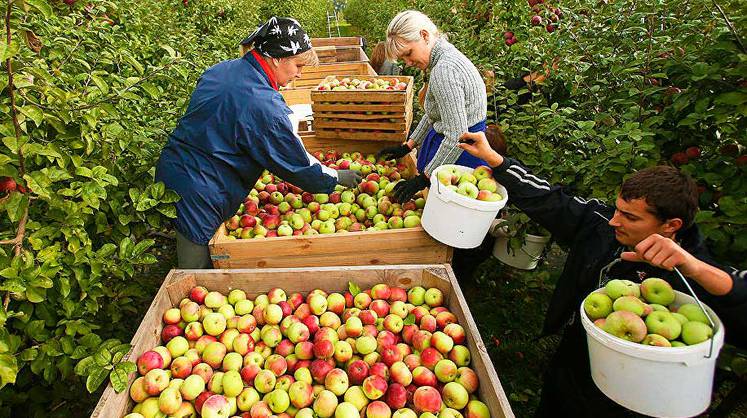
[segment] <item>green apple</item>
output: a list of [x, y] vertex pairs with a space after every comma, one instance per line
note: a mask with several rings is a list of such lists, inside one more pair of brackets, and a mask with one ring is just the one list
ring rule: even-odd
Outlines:
[[670, 342], [672, 347], [685, 347], [688, 345], [682, 342], [677, 340], [676, 341], [672, 341]]
[[460, 182], [457, 188], [457, 193], [471, 198], [476, 199], [479, 193], [479, 190], [475, 184], [470, 182]]
[[235, 305], [238, 301], [245, 300], [247, 299], [246, 293], [242, 290], [238, 289], [234, 289], [229, 292], [228, 299], [228, 301], [231, 305]]
[[711, 325], [706, 315], [697, 304], [683, 304], [677, 309], [677, 313], [683, 315], [690, 321], [694, 321], [704, 323], [702, 324]]
[[612, 312], [613, 308], [613, 302], [611, 298], [605, 294], [596, 292], [586, 297], [583, 303], [584, 310], [588, 316], [592, 321], [600, 318], [604, 318]]
[[334, 417], [337, 418], [360, 418], [360, 414], [355, 405], [349, 402], [342, 402], [338, 404], [335, 410]]
[[683, 324], [689, 321], [688, 318], [680, 313], [676, 312], [672, 313], [671, 314], [681, 323], [679, 324]]
[[646, 304], [638, 298], [633, 296], [623, 296], [614, 300], [613, 307], [614, 311], [628, 311], [633, 313], [639, 316], [642, 316], [646, 310]]
[[660, 311], [669, 312], [669, 309], [665, 306], [658, 304], [653, 303], [649, 303], [649, 305], [653, 311]]
[[215, 312], [210, 313], [206, 314], [203, 320], [203, 328], [206, 333], [212, 336], [219, 336], [226, 328], [227, 322], [225, 316], [219, 313]]
[[290, 400], [288, 392], [281, 389], [276, 389], [271, 392], [265, 397], [269, 407], [274, 413], [279, 414], [285, 412], [288, 408], [290, 404]]
[[641, 342], [641, 344], [645, 345], [663, 347], [671, 347], [671, 344], [667, 338], [657, 334], [648, 334]]
[[258, 392], [252, 387], [245, 387], [242, 391], [237, 398], [237, 408], [241, 411], [249, 411], [254, 404], [260, 400]]
[[678, 319], [674, 317], [671, 313], [662, 311], [654, 311], [646, 317], [645, 322], [649, 333], [660, 335], [668, 340], [673, 340], [679, 337], [682, 330], [682, 325]]
[[166, 414], [170, 415], [176, 413], [180, 406], [182, 402], [182, 398], [180, 393], [178, 389], [174, 388], [165, 388], [161, 393], [158, 399], [158, 403], [160, 411]]
[[711, 338], [713, 334], [713, 330], [710, 326], [698, 321], [691, 320], [682, 325], [682, 339], [685, 344], [692, 345], [703, 342]]
[[317, 418], [329, 418], [333, 416], [337, 407], [338, 403], [337, 397], [334, 393], [330, 391], [325, 389], [320, 391], [316, 399], [313, 404], [313, 410]]
[[623, 280], [615, 279], [609, 281], [605, 286], [605, 290], [607, 294], [610, 298], [614, 300], [622, 296], [631, 296], [640, 297], [640, 292], [639, 285], [633, 282], [628, 280]]
[[181, 385], [180, 390], [181, 395], [184, 400], [191, 401], [197, 398], [197, 396], [205, 390], [205, 382], [201, 376], [193, 374], [187, 377]]
[[607, 332], [619, 338], [634, 342], [639, 342], [643, 340], [647, 333], [646, 325], [641, 317], [631, 312], [624, 310], [613, 312], [607, 317], [603, 329]]
[[668, 305], [674, 302], [675, 298], [675, 293], [670, 284], [665, 280], [658, 278], [648, 278], [641, 283], [640, 287], [640, 291], [645, 300], [650, 303], [654, 303], [662, 305]]
[[223, 394], [227, 397], [235, 397], [239, 395], [242, 391], [244, 386], [240, 375], [238, 371], [234, 370], [230, 370], [225, 373], [222, 380]]
[[408, 302], [415, 306], [419, 306], [425, 303], [424, 298], [426, 291], [427, 290], [420, 286], [416, 286], [409, 289], [407, 293]]
[[369, 401], [364, 392], [361, 386], [350, 386], [344, 395], [344, 401], [353, 404], [360, 412], [368, 405]]

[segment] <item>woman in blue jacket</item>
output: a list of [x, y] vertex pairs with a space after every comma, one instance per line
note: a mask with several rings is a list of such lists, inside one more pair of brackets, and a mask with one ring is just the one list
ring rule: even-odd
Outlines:
[[310, 160], [289, 119], [291, 112], [277, 89], [300, 76], [303, 65], [315, 65], [319, 62], [307, 35], [295, 19], [273, 17], [240, 43], [248, 51], [241, 58], [224, 61], [209, 68], [200, 77], [187, 109], [162, 152], [156, 168], [156, 178], [182, 197], [176, 205], [177, 217], [174, 223], [177, 236], [178, 268], [211, 268], [211, 262], [207, 244], [221, 223], [232, 216], [265, 169], [311, 193], [330, 193], [338, 183], [347, 187], [356, 187], [360, 179], [359, 174], [348, 170], [323, 170], [319, 162]]

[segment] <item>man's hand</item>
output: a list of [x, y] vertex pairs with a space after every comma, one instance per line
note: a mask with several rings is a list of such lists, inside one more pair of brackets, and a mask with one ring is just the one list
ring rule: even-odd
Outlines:
[[466, 132], [460, 136], [458, 145], [462, 150], [466, 151], [470, 154], [487, 162], [492, 167], [497, 167], [503, 163], [503, 157], [494, 150], [491, 147], [486, 137], [484, 132]]
[[724, 271], [698, 259], [682, 248], [673, 240], [657, 234], [653, 234], [636, 245], [635, 250], [621, 253], [622, 260], [637, 262], [646, 262], [656, 267], [671, 271], [675, 266], [684, 275], [694, 280], [708, 292], [714, 295], [724, 295], [730, 292], [733, 286], [733, 282], [730, 276]]
[[646, 262], [656, 267], [671, 271], [676, 267], [681, 271], [683, 275], [689, 276], [696, 275], [701, 262], [682, 248], [676, 242], [669, 238], [656, 234], [652, 234], [635, 246], [634, 251], [623, 252], [621, 256], [622, 260], [637, 262]]

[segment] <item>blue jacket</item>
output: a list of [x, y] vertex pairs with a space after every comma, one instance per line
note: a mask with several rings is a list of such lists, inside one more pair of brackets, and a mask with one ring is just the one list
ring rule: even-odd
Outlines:
[[272, 88], [266, 74], [251, 53], [241, 58], [222, 62], [206, 70], [199, 79], [186, 112], [171, 135], [159, 158], [156, 169], [156, 179], [179, 194], [182, 199], [176, 204], [177, 214], [174, 227], [194, 243], [206, 245], [222, 222], [232, 216], [265, 169], [307, 191], [314, 193], [330, 193], [336, 184], [336, 178], [323, 173], [320, 165], [311, 163], [300, 140], [295, 134], [288, 115], [292, 113], [279, 93]]

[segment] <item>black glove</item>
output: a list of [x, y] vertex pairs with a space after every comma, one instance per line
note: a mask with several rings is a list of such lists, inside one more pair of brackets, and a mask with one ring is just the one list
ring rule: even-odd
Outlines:
[[386, 160], [398, 159], [406, 155], [411, 152], [411, 148], [406, 144], [401, 144], [403, 145], [397, 146], [389, 147], [382, 149], [375, 155], [377, 160], [383, 159]]
[[337, 183], [348, 188], [354, 188], [359, 185], [363, 178], [358, 171], [350, 170], [337, 170], [338, 179]]
[[393, 197], [400, 203], [404, 203], [412, 199], [415, 194], [425, 188], [430, 186], [430, 182], [428, 178], [425, 174], [421, 174], [408, 180], [397, 183], [392, 191]]

